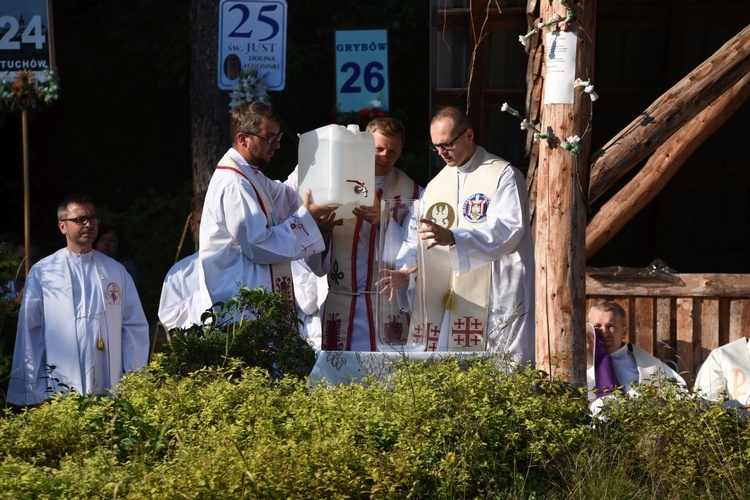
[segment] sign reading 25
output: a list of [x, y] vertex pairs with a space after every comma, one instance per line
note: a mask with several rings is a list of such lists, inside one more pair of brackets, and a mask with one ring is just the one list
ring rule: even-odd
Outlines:
[[233, 88], [242, 69], [250, 65], [257, 66], [259, 75], [263, 76], [269, 90], [283, 90], [285, 83], [287, 0], [222, 0], [220, 5], [218, 74], [219, 88], [228, 90]]

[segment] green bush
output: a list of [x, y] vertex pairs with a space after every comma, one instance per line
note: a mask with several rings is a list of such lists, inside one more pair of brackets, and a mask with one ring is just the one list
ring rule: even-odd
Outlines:
[[3, 497], [36, 498], [366, 498], [640, 498], [745, 497], [741, 486], [748, 483], [747, 429], [743, 420], [717, 404], [706, 404], [687, 394], [667, 389], [657, 393], [646, 388], [639, 399], [619, 398], [603, 412], [607, 420], [590, 420], [582, 390], [531, 369], [510, 373], [495, 359], [478, 359], [466, 362], [399, 363], [387, 381], [366, 380], [364, 384], [310, 387], [296, 376], [274, 381], [263, 368], [249, 368], [238, 360], [228, 360], [223, 367], [203, 368], [184, 376], [169, 374], [159, 354], [147, 370], [127, 376], [118, 389], [119, 397], [57, 396], [43, 405], [0, 417], [0, 491]]
[[203, 314], [203, 324], [184, 329], [173, 329], [170, 333], [170, 340], [165, 347], [165, 368], [168, 373], [184, 375], [205, 367], [225, 365], [230, 358], [237, 359], [252, 367], [263, 367], [273, 378], [280, 378], [286, 375], [308, 376], [315, 362], [315, 351], [299, 334], [297, 328], [298, 320], [285, 295], [280, 293], [266, 293], [263, 288], [250, 289], [241, 286], [236, 297], [225, 303], [217, 304], [218, 312], [210, 310]]

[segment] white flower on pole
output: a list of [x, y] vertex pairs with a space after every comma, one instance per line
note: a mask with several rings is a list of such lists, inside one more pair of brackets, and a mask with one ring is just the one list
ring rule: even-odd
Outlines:
[[270, 102], [267, 90], [267, 85], [262, 76], [258, 75], [258, 68], [250, 64], [242, 70], [234, 87], [231, 93], [230, 111], [245, 102], [258, 101], [269, 104]]
[[538, 33], [536, 29], [533, 29], [524, 35], [520, 35], [519, 37], [519, 41], [522, 45], [526, 46], [528, 41], [532, 38]]
[[546, 22], [539, 22], [537, 26], [540, 30], [541, 29], [547, 28], [551, 30], [557, 23], [561, 21], [561, 16], [557, 13], [554, 14], [554, 15], [549, 18]]
[[501, 108], [501, 111], [506, 112], [517, 118], [521, 119], [522, 118], [519, 112], [513, 108], [508, 105], [507, 102], [504, 102]]
[[573, 84], [574, 88], [579, 88], [589, 95], [592, 101], [596, 101], [600, 96], [594, 91], [594, 85], [588, 80], [584, 81], [577, 77]]
[[574, 135], [569, 137], [559, 145], [564, 149], [568, 151], [572, 154], [577, 155], [580, 150], [580, 136]]

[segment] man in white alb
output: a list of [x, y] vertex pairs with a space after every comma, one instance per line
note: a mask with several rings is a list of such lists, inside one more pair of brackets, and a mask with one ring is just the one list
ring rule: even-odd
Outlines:
[[595, 354], [589, 356], [591, 361], [587, 369], [587, 380], [592, 411], [596, 412], [603, 402], [599, 398], [618, 387], [624, 393], [631, 392], [631, 386], [647, 384], [659, 386], [663, 379], [673, 379], [681, 386], [686, 386], [685, 381], [679, 374], [660, 359], [627, 341], [628, 335], [628, 326], [625, 310], [614, 301], [603, 300], [592, 303], [588, 313], [588, 322], [593, 326], [595, 338], [588, 338], [588, 348], [595, 352], [597, 339], [607, 348], [599, 351], [610, 360], [599, 359]]
[[[174, 328], [188, 328], [194, 324], [200, 324], [202, 312], [200, 297], [200, 280], [198, 268], [198, 251], [180, 260], [171, 267], [164, 279], [157, 316], [168, 332]], [[205, 198], [205, 192], [200, 192], [193, 196], [190, 203], [190, 210], [189, 223], [194, 239], [198, 242], [203, 207]]]
[[747, 408], [750, 404], [750, 345], [746, 336], [712, 350], [698, 372], [695, 383], [695, 389], [706, 398], [713, 401], [726, 398], [725, 405]]
[[133, 280], [121, 264], [92, 248], [98, 229], [99, 220], [93, 203], [87, 195], [76, 195], [63, 200], [58, 209], [58, 227], [66, 239], [66, 247], [41, 260], [31, 268], [26, 284], [20, 312], [14, 355], [6, 402], [15, 405], [31, 405], [40, 403], [57, 392], [74, 391], [83, 395], [108, 393], [125, 373], [142, 368], [148, 362], [149, 346], [149, 328]]
[[280, 145], [281, 135], [279, 118], [268, 104], [248, 101], [232, 110], [230, 131], [233, 144], [218, 164], [208, 187], [202, 216], [199, 247], [201, 307], [207, 309], [217, 302], [226, 301], [236, 296], [240, 286], [255, 288], [261, 286], [270, 292], [279, 292], [287, 295], [294, 305], [293, 286], [290, 262], [308, 257], [325, 250], [325, 241], [318, 224], [325, 228], [334, 221], [334, 206], [311, 204], [309, 191], [304, 197], [303, 205], [297, 208], [297, 192], [283, 183], [269, 179], [259, 170], [267, 165]]
[[[386, 199], [405, 200], [419, 198], [422, 188], [395, 165], [402, 152], [405, 138], [405, 129], [401, 122], [391, 117], [380, 117], [372, 120], [367, 126], [366, 131], [373, 134], [375, 145], [375, 162], [376, 200], [373, 205], [356, 207], [353, 212], [356, 217], [343, 220], [343, 224], [333, 230], [330, 261], [328, 272], [328, 293], [324, 308], [322, 349], [327, 350], [376, 351], [375, 324], [375, 305], [376, 283], [380, 276], [376, 268], [381, 209], [380, 200]], [[382, 327], [394, 330], [383, 334], [401, 337], [408, 327], [407, 315], [396, 311], [390, 322]]]

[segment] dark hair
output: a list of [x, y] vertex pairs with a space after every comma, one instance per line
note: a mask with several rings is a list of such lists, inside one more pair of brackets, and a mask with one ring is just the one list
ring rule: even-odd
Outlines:
[[118, 253], [114, 258], [117, 260], [129, 255], [130, 249], [127, 240], [124, 235], [119, 229], [119, 228], [112, 224], [100, 224], [97, 236], [93, 243], [93, 247], [96, 248], [102, 236], [110, 232], [116, 233], [118, 241]]
[[67, 216], [69, 212], [68, 207], [71, 204], [76, 204], [80, 205], [87, 204], [95, 205], [91, 197], [85, 194], [74, 194], [65, 197], [61, 202], [58, 207], [57, 212], [57, 217], [58, 221], [62, 220]]
[[257, 133], [264, 118], [271, 121], [279, 123], [280, 119], [271, 106], [265, 103], [257, 101], [250, 101], [242, 104], [234, 108], [231, 112], [231, 119], [230, 132], [233, 146], [234, 145], [238, 134], [248, 132]]

